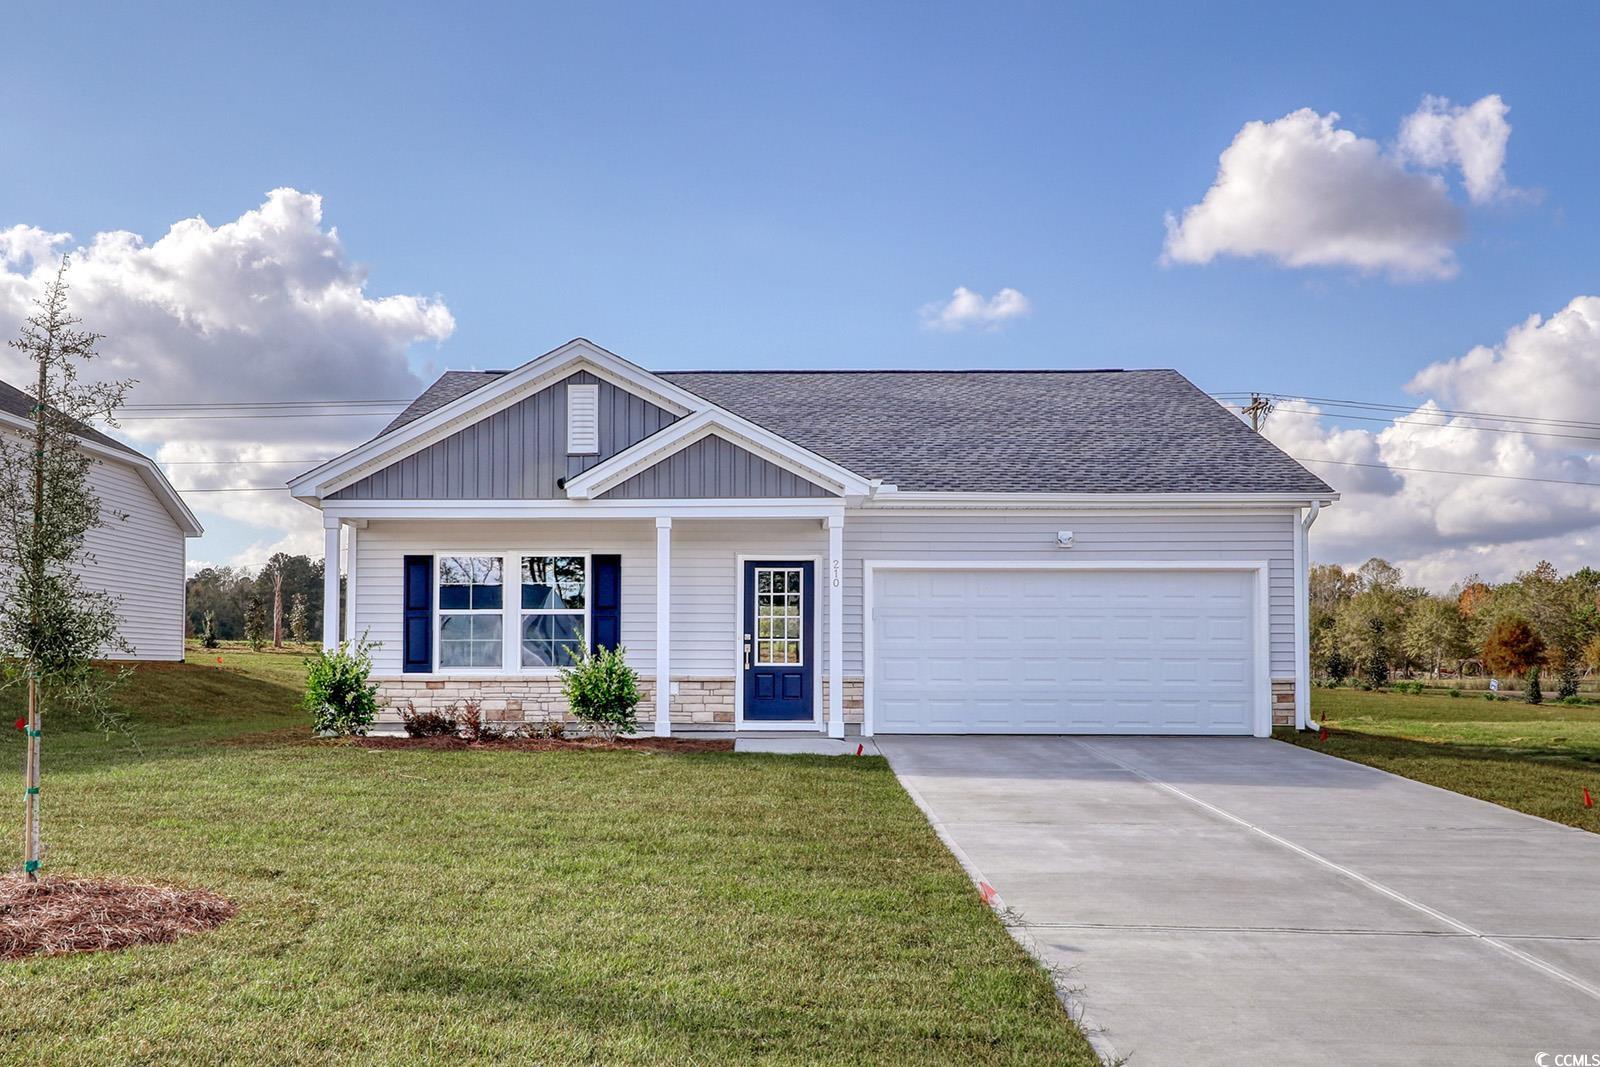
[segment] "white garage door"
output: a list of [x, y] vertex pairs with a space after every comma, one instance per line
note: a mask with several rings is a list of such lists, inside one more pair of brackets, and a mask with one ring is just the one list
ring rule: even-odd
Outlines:
[[871, 697], [875, 731], [917, 733], [1137, 733], [1250, 734], [1254, 722], [1256, 675], [1253, 571], [935, 570], [875, 570]]

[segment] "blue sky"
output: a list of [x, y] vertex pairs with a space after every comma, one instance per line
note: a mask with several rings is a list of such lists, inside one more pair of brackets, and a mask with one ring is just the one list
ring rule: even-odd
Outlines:
[[[3, 16], [11, 46], [0, 124], [15, 165], [0, 169], [0, 229], [19, 223], [87, 242], [96, 232], [129, 230], [153, 242], [180, 219], [235, 220], [279, 186], [316, 194], [347, 258], [365, 269], [367, 294], [416, 294], [448, 307], [454, 331], [409, 346], [413, 367], [510, 366], [578, 334], [649, 366], [1174, 366], [1210, 390], [1253, 389], [1414, 404], [1401, 387], [1425, 366], [1501, 342], [1513, 325], [1600, 290], [1598, 8], [1573, 4], [1539, 8], [1342, 5], [1338, 9], [1215, 5], [870, 5], [489, 5], [447, 14], [435, 5], [277, 5], [40, 5]], [[1465, 224], [1452, 277], [1419, 279], [1345, 267], [1293, 268], [1268, 259], [1223, 255], [1204, 265], [1161, 265], [1165, 217], [1199, 202], [1218, 175], [1218, 157], [1245, 125], [1308, 108], [1387, 148], [1427, 94], [1465, 105], [1496, 93], [1510, 109], [1503, 175], [1518, 194], [1473, 205], [1450, 168], [1438, 169]], [[927, 330], [918, 311], [957, 288], [1024, 293], [1032, 311], [992, 329]], [[197, 558], [226, 560], [266, 536], [237, 513], [211, 518]], [[296, 382], [291, 395], [368, 395], [359, 376]], [[204, 369], [206, 398], [229, 399], [226, 360]], [[1508, 396], [1495, 411], [1526, 411]]]

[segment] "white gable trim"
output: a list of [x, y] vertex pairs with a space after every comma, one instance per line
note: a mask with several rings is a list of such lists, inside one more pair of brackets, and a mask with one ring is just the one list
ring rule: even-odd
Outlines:
[[710, 406], [702, 399], [580, 337], [541, 356], [411, 422], [354, 449], [294, 478], [289, 484], [294, 497], [315, 501], [425, 448], [471, 424], [515, 404], [563, 378], [583, 369], [680, 417]]
[[[124, 451], [83, 437], [76, 437], [79, 446], [86, 453], [101, 461], [121, 463], [133, 469], [183, 532], [185, 537], [199, 537], [204, 533], [203, 528], [195, 516], [155, 462], [142, 454]], [[5, 412], [0, 412], [0, 423], [25, 433], [33, 429], [33, 421]]]
[[800, 447], [762, 427], [720, 409], [710, 408], [677, 422], [566, 481], [567, 497], [580, 500], [594, 499], [684, 449], [708, 437], [717, 436], [808, 481], [843, 496], [861, 498], [871, 495], [872, 483], [837, 464]]

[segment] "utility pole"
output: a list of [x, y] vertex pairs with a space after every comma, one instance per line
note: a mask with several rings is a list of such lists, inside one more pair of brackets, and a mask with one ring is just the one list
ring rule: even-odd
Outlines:
[[1249, 417], [1252, 428], [1255, 432], [1260, 433], [1263, 425], [1275, 406], [1274, 402], [1258, 393], [1252, 392], [1250, 403], [1241, 409], [1242, 413]]

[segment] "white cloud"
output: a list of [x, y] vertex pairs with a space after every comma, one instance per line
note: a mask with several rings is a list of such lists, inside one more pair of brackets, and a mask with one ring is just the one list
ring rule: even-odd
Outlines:
[[1504, 160], [1510, 129], [1501, 97], [1490, 95], [1465, 108], [1431, 96], [1402, 123], [1400, 143], [1394, 151], [1338, 126], [1339, 114], [1302, 109], [1276, 120], [1247, 122], [1220, 157], [1217, 176], [1201, 202], [1166, 218], [1165, 263], [1206, 264], [1221, 256], [1262, 257], [1290, 267], [1345, 267], [1407, 279], [1451, 277], [1458, 271], [1454, 248], [1464, 234], [1463, 216], [1439, 170], [1458, 166], [1471, 201], [1482, 203], [1504, 191]]
[[1400, 148], [1404, 158], [1426, 167], [1459, 166], [1464, 185], [1472, 201], [1478, 203], [1490, 201], [1505, 190], [1504, 161], [1511, 128], [1505, 117], [1510, 109], [1497, 94], [1491, 94], [1468, 106], [1454, 106], [1444, 97], [1426, 96], [1418, 110], [1403, 120], [1400, 133]]
[[[411, 344], [443, 341], [455, 329], [451, 313], [438, 299], [406, 295], [368, 295], [364, 269], [350, 260], [335, 228], [323, 226], [321, 197], [291, 189], [276, 189], [259, 206], [220, 226], [195, 218], [179, 221], [153, 243], [126, 231], [103, 232], [72, 252], [71, 306], [87, 327], [103, 333], [99, 375], [137, 378], [131, 403], [260, 402], [279, 400], [406, 399], [422, 388], [406, 357]], [[236, 460], [315, 459], [342, 451], [381, 428], [383, 417], [203, 419], [125, 422], [122, 433], [160, 461], [181, 463], [168, 471], [179, 489], [279, 485], [308, 464], [239, 465]], [[260, 543], [239, 554], [236, 562], [257, 562], [278, 547], [320, 552], [320, 526], [315, 512], [282, 493], [197, 493], [188, 500], [205, 518], [218, 515], [260, 528]], [[12, 334], [71, 238], [26, 225], [0, 231], [0, 324]], [[12, 349], [0, 349], [0, 376], [16, 381], [22, 368]]]
[[1175, 263], [1206, 264], [1221, 255], [1270, 258], [1291, 267], [1344, 266], [1408, 277], [1447, 277], [1457, 272], [1452, 244], [1460, 238], [1463, 224], [1441, 177], [1412, 171], [1384, 153], [1377, 142], [1336, 127], [1338, 116], [1302, 109], [1275, 121], [1247, 123], [1220, 157], [1217, 178], [1200, 203], [1185, 210], [1181, 220], [1168, 215], [1164, 260]]
[[1031, 313], [1031, 304], [1023, 294], [1014, 288], [1002, 288], [993, 297], [986, 299], [980, 294], [963, 287], [957, 287], [948, 301], [928, 304], [920, 309], [921, 318], [927, 328], [945, 331], [956, 331], [972, 328], [997, 329], [1011, 320]]
[[[1286, 404], [1268, 420], [1267, 434], [1295, 457], [1378, 464], [1377, 468], [1330, 464], [1308, 464], [1345, 495], [1315, 527], [1313, 553], [1319, 560], [1356, 562], [1377, 554], [1402, 565], [1413, 579], [1441, 590], [1475, 571], [1491, 579], [1505, 578], [1546, 557], [1563, 569], [1595, 564], [1594, 549], [1600, 542], [1600, 489], [1558, 482], [1600, 483], [1600, 444], [1592, 430], [1541, 423], [1532, 426], [1468, 417], [1460, 412], [1521, 415], [1546, 420], [1594, 421], [1591, 399], [1600, 393], [1600, 297], [1581, 296], [1547, 319], [1535, 316], [1508, 331], [1503, 341], [1424, 368], [1405, 387], [1427, 399], [1379, 430], [1333, 428], [1325, 423], [1314, 406]], [[1427, 471], [1479, 472], [1502, 477], [1470, 478]], [[1549, 435], [1497, 431], [1520, 428], [1547, 431]]]

